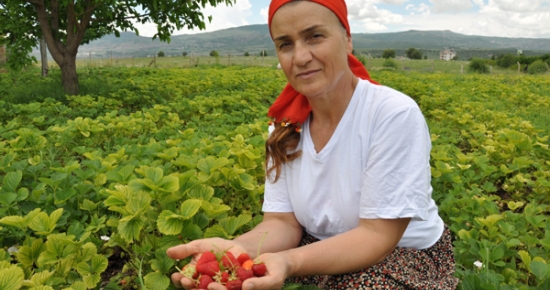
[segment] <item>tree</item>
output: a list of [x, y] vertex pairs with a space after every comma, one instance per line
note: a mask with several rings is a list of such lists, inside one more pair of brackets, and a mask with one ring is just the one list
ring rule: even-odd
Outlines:
[[469, 65], [469, 71], [474, 72], [485, 74], [489, 73], [489, 69], [485, 62], [485, 60], [477, 58], [472, 58]]
[[185, 57], [189, 54], [188, 53], [184, 51], [182, 54], [183, 57]]
[[[174, 31], [185, 28], [193, 28], [206, 29], [204, 17], [201, 11], [208, 4], [215, 6], [221, 3], [232, 5], [236, 0], [192, 0], [184, 1], [162, 0], [122, 0], [114, 1], [92, 0], [0, 0], [0, 22], [2, 26], [0, 34], [9, 35], [20, 47], [29, 51], [36, 46], [39, 38], [43, 35], [51, 55], [62, 71], [62, 81], [65, 91], [70, 94], [78, 94], [79, 88], [76, 67], [76, 56], [80, 45], [113, 33], [118, 37], [121, 31], [133, 31], [139, 35], [134, 23], [153, 23], [157, 25], [157, 33], [152, 37], [169, 42], [171, 36]], [[5, 23], [9, 23], [8, 28], [4, 27]]]
[[246, 57], [250, 56], [249, 52], [248, 51], [244, 53], [245, 58]]
[[419, 50], [415, 48], [409, 48], [406, 52], [407, 57], [411, 59], [422, 59], [422, 52]]
[[497, 65], [503, 68], [508, 68], [516, 64], [518, 60], [517, 60], [516, 56], [515, 56], [511, 54], [507, 54], [503, 56], [498, 58], [496, 61]]
[[260, 56], [268, 56], [267, 51], [266, 50], [262, 50], [260, 53]]
[[386, 59], [393, 58], [395, 58], [396, 54], [395, 50], [391, 49], [386, 49], [388, 50], [384, 50], [382, 57]]
[[157, 54], [158, 57], [164, 57], [165, 55], [164, 51], [159, 51]]
[[210, 56], [213, 57], [218, 57], [219, 55], [219, 54], [217, 50], [213, 50], [210, 52]]

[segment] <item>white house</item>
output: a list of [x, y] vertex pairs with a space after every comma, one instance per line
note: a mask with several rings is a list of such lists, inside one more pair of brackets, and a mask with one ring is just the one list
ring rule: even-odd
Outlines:
[[450, 61], [451, 60], [456, 56], [457, 56], [457, 53], [453, 50], [455, 49], [446, 49], [440, 52], [440, 60]]

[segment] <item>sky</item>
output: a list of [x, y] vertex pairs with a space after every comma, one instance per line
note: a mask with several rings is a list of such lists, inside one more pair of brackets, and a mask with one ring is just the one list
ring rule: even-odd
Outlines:
[[[378, 33], [395, 32], [411, 30], [450, 30], [454, 32], [469, 35], [536, 38], [550, 38], [550, 0], [346, 0], [352, 33]], [[231, 6], [222, 5], [215, 7], [207, 6], [203, 11], [205, 18], [210, 15], [214, 18], [211, 22], [206, 24], [206, 30], [184, 30], [178, 31], [173, 35], [200, 33], [247, 25], [267, 23], [269, 0], [238, 0]], [[150, 24], [136, 25], [142, 36], [152, 36], [156, 30], [155, 26]]]

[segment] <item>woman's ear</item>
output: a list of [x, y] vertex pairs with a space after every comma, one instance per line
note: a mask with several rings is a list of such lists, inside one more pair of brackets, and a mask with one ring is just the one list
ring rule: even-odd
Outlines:
[[352, 37], [347, 35], [346, 34], [347, 50], [347, 54], [351, 54], [352, 53], [353, 49]]

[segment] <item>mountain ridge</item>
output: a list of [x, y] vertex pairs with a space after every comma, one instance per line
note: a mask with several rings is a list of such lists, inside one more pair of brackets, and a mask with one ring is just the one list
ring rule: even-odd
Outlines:
[[[162, 50], [168, 55], [177, 55], [181, 56], [183, 52], [196, 55], [206, 55], [212, 50], [216, 50], [222, 55], [241, 55], [246, 52], [256, 54], [263, 50], [267, 50], [270, 55], [274, 55], [274, 50], [267, 24], [257, 24], [230, 28], [207, 33], [172, 35], [170, 43], [165, 43], [151, 37], [138, 36], [133, 32], [120, 32], [120, 38], [109, 35], [80, 47], [79, 52], [79, 57], [85, 57], [92, 56], [96, 57], [107, 56], [111, 54], [118, 56], [149, 56], [157, 53]], [[439, 50], [450, 48], [457, 50], [497, 50], [514, 51], [520, 50], [544, 53], [550, 51], [550, 39], [501, 37], [466, 35], [447, 30], [432, 30], [428, 31], [416, 30], [381, 33], [351, 33], [355, 51], [373, 51], [387, 49], [403, 50], [412, 47], [425, 50]]]

